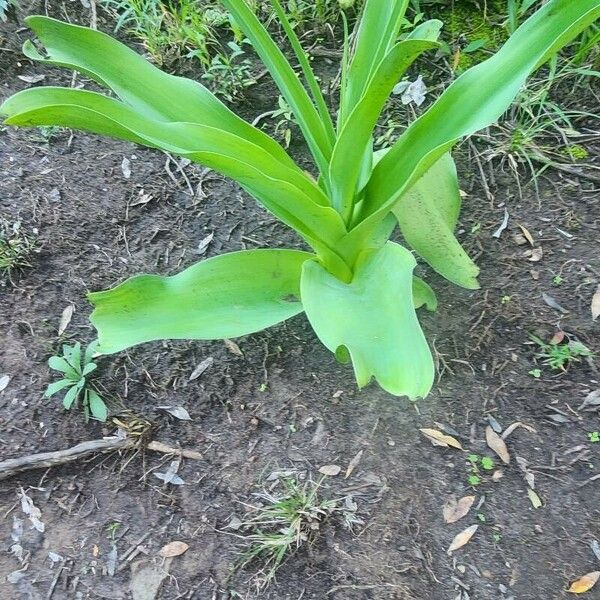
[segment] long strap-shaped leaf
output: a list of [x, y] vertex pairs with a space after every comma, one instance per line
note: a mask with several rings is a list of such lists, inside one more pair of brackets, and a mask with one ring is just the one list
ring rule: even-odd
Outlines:
[[531, 72], [600, 16], [600, 0], [550, 0], [518, 29], [515, 33], [493, 57], [468, 70], [451, 85], [425, 114], [414, 122], [393, 146], [374, 171], [369, 187], [367, 214], [394, 201], [399, 196], [397, 183], [405, 183], [414, 177], [414, 173], [428, 167], [461, 138], [485, 127], [496, 121], [510, 105]]
[[26, 90], [8, 99], [0, 108], [0, 114], [8, 115], [5, 123], [24, 126], [41, 125], [56, 125], [75, 128], [120, 138], [167, 150], [208, 166], [238, 181], [267, 208], [285, 223], [296, 230], [316, 250], [335, 272], [347, 278], [347, 269], [330, 247], [344, 235], [346, 230], [340, 217], [330, 206], [321, 191], [297, 167], [289, 168], [276, 161], [268, 152], [244, 139], [216, 128], [192, 123], [170, 123], [155, 121], [139, 115], [132, 109], [117, 100], [92, 92], [62, 88], [45, 87]]
[[495, 56], [465, 72], [445, 91], [429, 110], [410, 126], [376, 167], [367, 188], [367, 197], [357, 226], [350, 232], [341, 249], [349, 257], [357, 243], [368, 238], [379, 220], [383, 218], [407, 189], [411, 187], [428, 168], [463, 137], [494, 123], [510, 105], [529, 74], [600, 16], [600, 0], [550, 0], [521, 26]]
[[324, 97], [306, 54], [279, 0], [270, 0], [276, 14], [288, 38], [300, 65], [305, 79], [310, 91], [321, 119], [329, 133], [330, 138], [335, 139], [335, 131], [329, 110]]
[[338, 129], [341, 130], [348, 116], [365, 92], [367, 85], [379, 64], [397, 40], [402, 18], [408, 5], [409, 0], [366, 0], [361, 17], [358, 24], [354, 43], [352, 56], [341, 99], [338, 123]]
[[[314, 261], [308, 261], [304, 264], [301, 283], [301, 294], [303, 306], [311, 325], [322, 342], [342, 360], [351, 357], [358, 385], [363, 388], [374, 377], [383, 389], [395, 395], [406, 395], [413, 399], [426, 396], [433, 384], [434, 368], [432, 357], [416, 315], [414, 306], [412, 272], [416, 263], [412, 253], [400, 246], [389, 241], [382, 249], [365, 251], [361, 256], [351, 284], [343, 284]], [[435, 297], [431, 291], [416, 282], [415, 299], [419, 304], [426, 303], [434, 309]]]
[[252, 43], [254, 48], [269, 71], [280, 91], [292, 110], [302, 131], [320, 172], [327, 176], [327, 166], [331, 155], [333, 142], [333, 133], [321, 119], [310, 97], [282, 52], [275, 42], [244, 0], [221, 0], [222, 3], [233, 16], [237, 25], [241, 28]]
[[29, 58], [49, 64], [71, 68], [85, 74], [110, 89], [139, 114], [155, 120], [183, 122], [192, 122], [219, 128], [246, 139], [266, 150], [275, 158], [286, 165], [294, 164], [292, 160], [277, 142], [261, 131], [243, 120], [230, 110], [208, 90], [198, 82], [164, 73], [128, 47], [99, 31], [66, 23], [44, 16], [29, 16], [25, 22], [34, 31], [46, 50], [47, 56], [42, 56], [30, 42], [25, 44], [24, 51]]
[[98, 351], [105, 354], [114, 353], [144, 342], [165, 339], [218, 339], [238, 337], [258, 331], [287, 319], [301, 312], [300, 291], [300, 277], [303, 263], [315, 255], [293, 250], [253, 250], [226, 254], [200, 262], [174, 276], [138, 275], [110, 290], [90, 294], [89, 298], [95, 307], [90, 319], [98, 331], [99, 344]]
[[395, 45], [378, 66], [361, 99], [351, 112], [334, 147], [330, 168], [330, 174], [333, 206], [347, 221], [351, 215], [352, 205], [360, 175], [361, 164], [364, 156], [359, 150], [370, 149], [371, 136], [383, 109], [394, 87], [408, 68], [422, 52], [437, 46], [435, 42], [424, 40], [406, 40]]
[[455, 164], [450, 154], [444, 154], [401, 199], [393, 210], [399, 222], [401, 232], [408, 243], [430, 266], [448, 280], [467, 289], [479, 289], [477, 278], [480, 271], [469, 257], [453, 234], [460, 210], [461, 200]]

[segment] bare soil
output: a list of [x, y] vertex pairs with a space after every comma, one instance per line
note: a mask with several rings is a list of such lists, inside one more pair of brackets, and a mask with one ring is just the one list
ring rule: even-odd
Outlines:
[[[175, 342], [149, 344], [101, 361], [99, 379], [115, 415], [126, 408], [154, 423], [153, 439], [203, 453], [200, 461], [184, 460], [179, 472], [186, 485], [166, 487], [152, 472], [167, 469], [169, 457], [149, 452], [113, 454], [42, 472], [30, 472], [0, 483], [0, 599], [131, 599], [132, 571], [154, 561], [159, 548], [176, 539], [190, 544], [188, 552], [172, 560], [158, 597], [164, 600], [250, 598], [291, 600], [488, 599], [538, 600], [567, 598], [568, 582], [600, 566], [589, 544], [600, 538], [600, 479], [600, 444], [592, 444], [586, 433], [600, 429], [599, 410], [578, 410], [586, 395], [600, 386], [597, 360], [584, 361], [558, 374], [536, 363], [528, 332], [550, 337], [560, 329], [600, 353], [599, 324], [591, 321], [590, 302], [600, 280], [600, 197], [597, 183], [549, 170], [540, 179], [540, 199], [529, 185], [520, 199], [514, 178], [498, 171], [488, 199], [475, 163], [465, 147], [457, 153], [466, 198], [460, 237], [482, 268], [481, 291], [469, 292], [452, 286], [421, 266], [441, 300], [438, 313], [421, 315], [425, 331], [438, 357], [439, 383], [431, 395], [416, 405], [387, 395], [374, 385], [357, 392], [350, 368], [339, 365], [315, 337], [303, 315], [267, 331], [237, 340], [242, 355], [233, 354], [223, 343]], [[0, 395], [0, 459], [58, 449], [115, 432], [114, 425], [84, 424], [81, 414], [64, 412], [58, 400], [42, 396], [53, 377], [46, 360], [66, 341], [92, 341], [86, 292], [106, 288], [140, 272], [172, 274], [200, 259], [194, 250], [209, 233], [215, 234], [204, 257], [245, 248], [299, 246], [298, 239], [230, 181], [194, 165], [178, 168], [164, 154], [78, 132], [60, 131], [45, 140], [37, 130], [0, 129], [0, 216], [38, 230], [42, 250], [12, 286], [0, 287], [0, 373], [11, 375], [10, 383]], [[343, 474], [323, 479], [320, 495], [330, 499], [351, 496], [362, 524], [347, 528], [337, 516], [322, 524], [314, 544], [304, 546], [282, 566], [270, 588], [256, 593], [252, 568], [231, 573], [244, 546], [243, 532], [226, 528], [234, 516], [242, 518], [258, 492], [273, 485], [272, 472], [319, 480], [319, 467], [340, 464]], [[46, 73], [44, 84], [70, 84], [71, 74], [30, 64], [18, 50], [28, 35], [18, 22], [0, 24], [0, 98], [30, 85], [16, 76]], [[468, 452], [494, 457], [500, 478], [484, 472], [477, 488], [469, 487], [467, 452], [433, 446], [418, 430], [427, 427], [452, 431]], [[13, 518], [24, 518], [17, 494], [24, 489], [40, 510], [44, 533], [24, 525], [21, 562], [10, 552]], [[518, 421], [534, 429], [517, 428], [507, 439], [512, 462], [505, 466], [485, 445], [485, 429], [491, 415], [504, 429]], [[455, 524], [445, 524], [441, 509], [450, 496], [472, 495], [480, 507]], [[266, 82], [252, 89], [242, 111], [251, 118], [273, 107], [276, 96]], [[524, 225], [544, 254], [536, 263], [514, 239]], [[543, 506], [534, 509], [517, 456], [527, 461]], [[468, 544], [450, 556], [447, 551], [455, 535], [474, 523], [480, 526]], [[105, 573], [111, 547], [110, 525], [115, 523], [118, 564], [114, 577]], [[193, 420], [179, 422], [157, 406], [185, 406]], [[64, 336], [56, 334], [61, 313], [70, 303], [76, 309]], [[78, 8], [65, 4], [49, 8], [53, 15], [77, 21]], [[215, 361], [197, 380], [187, 381], [194, 368], [209, 356]], [[360, 450], [363, 456], [351, 476], [344, 480], [345, 468]], [[506, 206], [511, 218], [499, 239], [492, 235], [502, 221]], [[546, 304], [544, 292], [566, 309], [564, 313]], [[122, 159], [131, 161], [131, 178], [123, 177]], [[290, 149], [297, 158], [306, 155], [299, 145]], [[528, 373], [537, 366], [543, 370], [538, 380]], [[41, 9], [25, 5], [18, 16]], [[557, 273], [565, 280], [559, 287], [551, 283]], [[138, 204], [141, 193], [152, 198]]]

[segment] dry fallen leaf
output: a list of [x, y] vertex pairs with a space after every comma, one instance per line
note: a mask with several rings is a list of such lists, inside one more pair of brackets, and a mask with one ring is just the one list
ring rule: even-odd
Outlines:
[[600, 285], [599, 285], [592, 299], [591, 307], [592, 317], [593, 321], [596, 321], [600, 315]]
[[68, 326], [72, 318], [74, 310], [74, 305], [68, 305], [63, 311], [60, 320], [58, 328], [58, 336], [62, 335]]
[[243, 356], [243, 354], [237, 343], [236, 343], [229, 339], [224, 339], [223, 341], [225, 345], [229, 351], [231, 353], [238, 356]]
[[333, 477], [338, 475], [341, 471], [341, 467], [338, 465], [329, 464], [331, 465], [325, 465], [319, 468], [319, 472], [324, 475]]
[[8, 385], [11, 379], [9, 375], [5, 374], [1, 375], [0, 376], [0, 392], [2, 392]]
[[539, 496], [538, 495], [532, 488], [528, 488], [527, 493], [532, 505], [535, 509], [538, 509], [542, 507], [542, 502]]
[[519, 224], [519, 228], [520, 228], [524, 236], [529, 243], [533, 248], [534, 244], [535, 246], [533, 237], [527, 228], [526, 228], [522, 225]]
[[499, 457], [505, 464], [510, 464], [510, 456], [506, 445], [503, 439], [493, 430], [491, 426], [486, 426], [486, 440], [487, 444]]
[[531, 433], [537, 433], [537, 430], [529, 425], [521, 422], [515, 422], [508, 427], [501, 435], [502, 439], [506, 440], [513, 431], [519, 427], [521, 427], [525, 429]]
[[352, 473], [361, 460], [363, 454], [363, 450], [360, 450], [350, 462], [346, 470], [345, 477], [343, 478], [347, 479]]
[[169, 558], [179, 556], [185, 553], [188, 549], [189, 545], [184, 542], [178, 541], [173, 541], [164, 546], [159, 552], [159, 555], [165, 558]]
[[471, 539], [477, 530], [479, 526], [477, 525], [472, 525], [456, 535], [450, 546], [447, 551], [449, 555], [453, 552], [467, 544]]
[[433, 429], [423, 428], [418, 430], [425, 435], [434, 445], [445, 447], [452, 447], [460, 450], [464, 450], [463, 449], [459, 441], [453, 437]]
[[199, 378], [213, 363], [214, 361], [213, 357], [209, 357], [200, 362], [189, 377], [189, 382]]
[[539, 247], [526, 252], [525, 255], [529, 257], [529, 261], [534, 262], [538, 262], [542, 260], [543, 256], [543, 248]]
[[32, 75], [30, 76], [24, 75], [17, 75], [18, 78], [23, 81], [27, 83], [33, 84], [38, 83], [44, 80], [46, 75], [40, 74], [36, 75]]
[[443, 515], [445, 523], [453, 523], [461, 519], [468, 514], [475, 500], [475, 496], [466, 496], [457, 501], [454, 497], [449, 498], [443, 508]]
[[125, 179], [130, 179], [131, 175], [131, 164], [130, 160], [126, 157], [123, 157], [121, 165], [121, 168], [123, 175]]
[[207, 250], [214, 237], [214, 233], [211, 233], [201, 240], [195, 252], [199, 255], [203, 255]]
[[573, 582], [569, 588], [568, 591], [572, 593], [579, 594], [585, 593], [593, 588], [600, 578], [600, 571], [595, 571], [587, 574]]

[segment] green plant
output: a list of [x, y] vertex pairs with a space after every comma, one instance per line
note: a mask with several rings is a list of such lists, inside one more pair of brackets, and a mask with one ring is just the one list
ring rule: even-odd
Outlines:
[[242, 58], [245, 54], [241, 47], [234, 42], [228, 42], [230, 53], [219, 53], [214, 56], [206, 72], [202, 75], [202, 79], [206, 81], [213, 92], [231, 102], [239, 99], [243, 97], [243, 93], [246, 88], [256, 83], [255, 79], [251, 75], [250, 70], [251, 64], [246, 58]]
[[488, 456], [480, 456], [476, 454], [469, 454], [467, 457], [469, 472], [467, 477], [467, 481], [472, 487], [476, 487], [482, 483], [482, 471], [492, 471], [495, 467], [494, 460]]
[[284, 490], [280, 495], [267, 492], [257, 495], [261, 505], [250, 508], [255, 514], [242, 522], [241, 527], [248, 529], [252, 532], [243, 538], [250, 545], [242, 556], [237, 568], [244, 568], [254, 561], [258, 561], [261, 565], [256, 580], [261, 588], [269, 584], [284, 561], [302, 546], [314, 542], [320, 531], [321, 524], [339, 508], [339, 502], [335, 500], [321, 500], [318, 495], [319, 484], [309, 480], [302, 485], [292, 479], [283, 480]]
[[538, 368], [534, 368], [527, 373], [538, 380], [541, 377], [542, 373], [542, 371]]
[[573, 362], [579, 362], [580, 359], [593, 356], [593, 353], [581, 342], [574, 340], [570, 340], [565, 343], [556, 342], [553, 340], [547, 343], [537, 336], [530, 334], [530, 338], [539, 348], [539, 352], [535, 356], [542, 359], [543, 364], [550, 366], [554, 370], [560, 370], [565, 371], [568, 366]]
[[50, 357], [48, 364], [51, 369], [61, 372], [65, 377], [49, 385], [45, 393], [45, 397], [50, 397], [60, 391], [67, 389], [62, 401], [64, 408], [69, 410], [78, 405], [80, 398], [86, 422], [91, 417], [104, 422], [108, 415], [106, 404], [96, 390], [92, 389], [88, 381], [89, 375], [96, 370], [97, 366], [93, 359], [97, 346], [97, 342], [92, 342], [87, 347], [82, 357], [81, 344], [77, 342], [74, 346], [62, 345], [62, 356], [58, 355]]
[[196, 0], [102, 0], [102, 2], [114, 16], [116, 21], [115, 32], [124, 29], [140, 41], [154, 61], [160, 65], [168, 64], [182, 56], [198, 59], [204, 67], [209, 67], [211, 60], [211, 48], [217, 45], [216, 27], [228, 23], [227, 16], [213, 7], [207, 6]]
[[588, 438], [591, 443], [600, 443], [600, 432], [596, 431], [592, 431], [594, 432], [588, 432]]
[[319, 171], [314, 177], [295, 164], [282, 147], [265, 134], [237, 117], [200, 84], [165, 74], [126, 47], [102, 33], [39, 16], [26, 20], [47, 50], [45, 57], [29, 42], [23, 49], [29, 58], [80, 70], [113, 90], [117, 99], [81, 89], [39, 87], [25, 90], [6, 100], [0, 109], [8, 125], [60, 125], [105, 134], [169, 151], [214, 169], [237, 180], [243, 188], [300, 235], [312, 250], [256, 250], [232, 253], [202, 261], [173, 277], [140, 275], [110, 290], [89, 295], [95, 307], [91, 319], [99, 333], [99, 352], [114, 353], [143, 342], [168, 338], [216, 339], [242, 336], [275, 324], [304, 311], [321, 341], [343, 362], [351, 362], [360, 388], [374, 377], [387, 392], [416, 399], [429, 393], [434, 379], [434, 361], [415, 313], [418, 306], [436, 307], [435, 293], [425, 282], [412, 276], [416, 261], [410, 250], [388, 239], [398, 223], [407, 244], [445, 278], [467, 289], [477, 289], [478, 269], [453, 235], [462, 201], [450, 149], [464, 137], [495, 122], [515, 98], [528, 76], [600, 15], [600, 0], [551, 0], [525, 22], [494, 56], [464, 73], [387, 149], [373, 153], [372, 134], [389, 95], [420, 53], [438, 47], [439, 21], [425, 21], [398, 41], [408, 0], [367, 0], [351, 47], [345, 36], [339, 108], [335, 125], [315, 76], [279, 1], [270, 0], [294, 51], [304, 79], [299, 78], [279, 48], [244, 0], [221, 0], [265, 64], [293, 112]]
[[12, 223], [0, 217], [0, 284], [4, 284], [8, 281], [12, 281], [12, 275], [17, 271], [31, 266], [31, 255], [38, 250], [38, 244], [35, 235], [35, 229], [32, 235], [28, 233], [23, 229], [21, 222], [17, 221]]

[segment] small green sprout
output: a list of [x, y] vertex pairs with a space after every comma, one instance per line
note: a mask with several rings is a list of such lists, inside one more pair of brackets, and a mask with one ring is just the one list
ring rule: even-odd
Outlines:
[[469, 484], [470, 485], [474, 487], [478, 486], [481, 482], [482, 481], [480, 477], [476, 475], [472, 474], [470, 475], [469, 475], [467, 480]]
[[541, 377], [542, 373], [542, 371], [538, 368], [534, 368], [527, 373], [538, 380]]
[[594, 431], [592, 432], [588, 432], [588, 438], [591, 443], [600, 443], [600, 432], [598, 431]]
[[484, 523], [486, 522], [486, 518], [484, 514], [482, 513], [477, 513], [477, 518], [480, 522]]
[[574, 362], [579, 362], [581, 358], [592, 357], [593, 353], [582, 342], [569, 340], [567, 343], [547, 343], [537, 336], [530, 334], [530, 339], [538, 345], [540, 350], [535, 356], [543, 359], [543, 363], [549, 366], [554, 370], [560, 370], [565, 371], [568, 366]]
[[482, 483], [482, 480], [480, 468], [484, 471], [492, 471], [495, 467], [494, 460], [488, 456], [481, 456], [477, 454], [470, 454], [466, 457], [469, 464], [469, 474], [466, 481], [473, 487], [475, 487]]
[[489, 471], [493, 470], [495, 467], [494, 460], [490, 457], [487, 456], [483, 456], [480, 462], [481, 466], [484, 470]]
[[92, 360], [97, 346], [97, 340], [88, 345], [83, 356], [81, 352], [81, 344], [77, 342], [74, 346], [62, 345], [62, 356], [58, 355], [50, 357], [48, 364], [50, 368], [63, 373], [64, 378], [50, 384], [46, 390], [45, 397], [49, 397], [64, 389], [69, 388], [63, 398], [63, 405], [68, 411], [77, 403], [78, 399], [82, 398], [82, 405], [86, 422], [92, 417], [102, 422], [106, 421], [108, 414], [106, 404], [98, 393], [88, 385], [87, 377], [97, 368], [97, 364]]
[[498, 533], [493, 533], [492, 536], [495, 542], [498, 543], [502, 540], [502, 536]]
[[502, 295], [501, 301], [502, 305], [506, 305], [506, 304], [510, 303], [510, 302], [512, 298], [510, 295], [504, 295], [503, 297]]
[[553, 285], [558, 286], [562, 285], [562, 284], [564, 281], [564, 279], [559, 275], [555, 275], [552, 280]]

